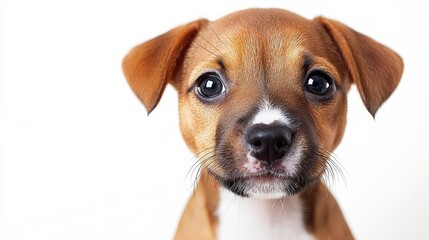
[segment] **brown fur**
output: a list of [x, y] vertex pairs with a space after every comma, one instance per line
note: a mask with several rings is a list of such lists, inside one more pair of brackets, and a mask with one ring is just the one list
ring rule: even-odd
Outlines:
[[[374, 115], [379, 107], [390, 95], [398, 84], [403, 68], [402, 60], [397, 54], [388, 48], [336, 21], [320, 17], [313, 20], [308, 20], [287, 11], [274, 9], [265, 10], [254, 9], [234, 13], [216, 21], [199, 20], [176, 28], [133, 49], [124, 60], [123, 66], [126, 77], [133, 90], [150, 112], [155, 108], [167, 83], [173, 84], [179, 93], [180, 125], [183, 136], [190, 149], [196, 154], [202, 154], [215, 146], [221, 135], [223, 143], [231, 148], [233, 161], [228, 163], [233, 168], [237, 168], [243, 156], [243, 148], [240, 144], [240, 125], [235, 123], [245, 113], [250, 112], [255, 103], [267, 95], [277, 104], [287, 105], [289, 111], [299, 118], [307, 130], [303, 130], [296, 136], [304, 141], [314, 140], [327, 152], [332, 152], [339, 144], [343, 135], [346, 123], [347, 101], [346, 95], [352, 84], [356, 84], [363, 101], [369, 112]], [[219, 167], [219, 156], [202, 162], [203, 170], [199, 183], [184, 212], [174, 239], [216, 239], [216, 229], [217, 221], [215, 213], [219, 199], [218, 190], [219, 185], [208, 172], [221, 176], [226, 176], [225, 168]], [[305, 222], [308, 231], [314, 235], [316, 239], [354, 239], [337, 203], [322, 182], [318, 180], [298, 194], [305, 202]], [[311, 101], [302, 91], [302, 67], [306, 56], [311, 58], [311, 68], [325, 69], [337, 82], [337, 92], [328, 104], [318, 104]], [[195, 80], [208, 69], [226, 72], [231, 90], [219, 104], [209, 106], [199, 101], [192, 90]], [[306, 163], [312, 166], [304, 174], [310, 178], [322, 176], [327, 162], [319, 161], [314, 163]]]

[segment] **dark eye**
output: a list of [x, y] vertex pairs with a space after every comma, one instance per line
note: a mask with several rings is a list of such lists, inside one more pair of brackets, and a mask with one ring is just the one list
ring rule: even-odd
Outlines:
[[311, 93], [317, 95], [323, 96], [332, 93], [333, 85], [333, 80], [329, 77], [322, 74], [317, 73], [311, 75], [308, 78], [305, 85], [306, 90]]
[[198, 78], [197, 83], [197, 93], [202, 97], [206, 99], [209, 99], [214, 98], [226, 91], [225, 90], [225, 86], [219, 75], [216, 74], [216, 73], [210, 72], [202, 75]]

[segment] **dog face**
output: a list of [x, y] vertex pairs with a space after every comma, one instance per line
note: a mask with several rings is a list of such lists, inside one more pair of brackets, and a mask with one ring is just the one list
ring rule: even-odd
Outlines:
[[225, 187], [239, 195], [261, 198], [277, 198], [297, 193], [320, 178], [326, 169], [331, 153], [340, 142], [345, 129], [347, 104], [346, 95], [352, 83], [356, 85], [367, 109], [374, 115], [378, 108], [389, 96], [398, 84], [402, 71], [402, 61], [398, 55], [386, 47], [338, 22], [322, 18], [309, 20], [283, 10], [265, 10], [258, 9], [238, 12], [213, 22], [201, 20], [174, 29], [133, 49], [125, 59], [123, 66], [128, 82], [150, 112], [156, 106], [167, 83], [171, 83], [179, 92], [180, 125], [183, 136], [190, 149], [200, 158], [202, 166]]

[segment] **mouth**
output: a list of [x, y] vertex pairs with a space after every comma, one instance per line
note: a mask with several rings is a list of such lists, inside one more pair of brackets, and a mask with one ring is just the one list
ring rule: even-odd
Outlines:
[[256, 174], [248, 174], [244, 176], [238, 177], [241, 179], [248, 181], [263, 183], [271, 182], [281, 180], [291, 180], [294, 178], [291, 175], [276, 171], [271, 168], [268, 168], [268, 170], [264, 170]]
[[242, 197], [249, 197], [261, 199], [276, 199], [297, 194], [310, 185], [317, 181], [318, 177], [307, 178], [300, 176], [289, 176], [282, 173], [276, 173], [276, 172], [268, 170], [257, 174], [252, 174], [243, 176], [226, 178], [209, 171], [222, 185], [225, 188]]

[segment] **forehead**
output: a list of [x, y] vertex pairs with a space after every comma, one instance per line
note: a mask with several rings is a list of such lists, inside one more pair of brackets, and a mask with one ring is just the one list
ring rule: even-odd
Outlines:
[[324, 46], [323, 33], [314, 22], [284, 10], [267, 9], [254, 9], [235, 13], [208, 24], [197, 36], [188, 52], [188, 57], [184, 66], [190, 84], [203, 73], [212, 70], [228, 69], [230, 77], [243, 81], [243, 76], [248, 80], [256, 80], [263, 79], [267, 81], [274, 80], [281, 78], [285, 81], [285, 76], [290, 79], [299, 77], [305, 64], [315, 64], [336, 75], [335, 67], [327, 61], [329, 54]]

